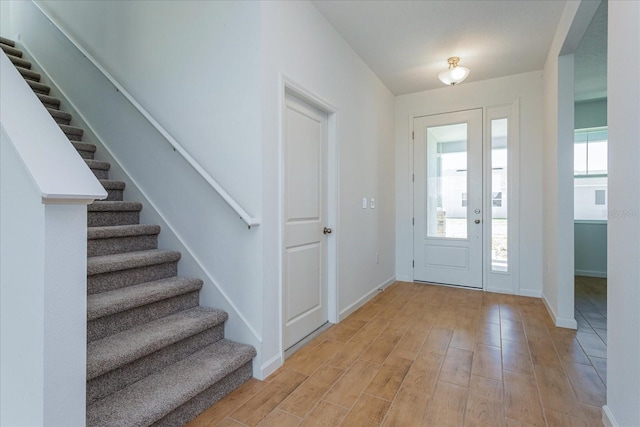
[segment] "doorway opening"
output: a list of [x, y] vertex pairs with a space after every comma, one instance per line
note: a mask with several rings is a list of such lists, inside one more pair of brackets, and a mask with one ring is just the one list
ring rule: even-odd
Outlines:
[[574, 53], [574, 204], [574, 312], [578, 331], [576, 337], [602, 381], [606, 384], [607, 308], [607, 233], [608, 211], [608, 136], [607, 103], [607, 48], [608, 2], [602, 0]]

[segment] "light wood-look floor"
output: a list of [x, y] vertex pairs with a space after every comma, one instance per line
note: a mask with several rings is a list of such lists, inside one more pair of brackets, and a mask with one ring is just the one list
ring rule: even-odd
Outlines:
[[554, 327], [541, 300], [437, 286], [397, 282], [339, 324], [332, 327], [289, 358], [284, 365], [265, 381], [251, 380], [210, 408], [187, 426], [193, 427], [216, 426], [416, 426], [510, 426], [601, 426], [601, 407], [605, 402], [606, 388], [594, 364], [579, 342], [579, 332]]

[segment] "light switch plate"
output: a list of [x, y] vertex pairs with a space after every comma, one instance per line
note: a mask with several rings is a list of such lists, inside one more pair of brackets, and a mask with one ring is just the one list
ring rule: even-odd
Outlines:
[[368, 206], [368, 202], [366, 197], [363, 197], [362, 200], [362, 209], [366, 209]]
[[371, 209], [375, 209], [376, 207], [376, 202], [375, 198], [371, 198], [370, 201], [370, 207]]

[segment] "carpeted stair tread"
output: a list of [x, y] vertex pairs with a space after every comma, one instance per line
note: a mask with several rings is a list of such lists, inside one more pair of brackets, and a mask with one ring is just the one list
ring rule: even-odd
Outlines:
[[91, 320], [121, 312], [172, 297], [201, 289], [203, 282], [199, 279], [185, 278], [177, 276], [118, 289], [97, 294], [89, 295], [87, 301], [88, 315], [88, 320]]
[[120, 181], [104, 180], [99, 180], [99, 181], [106, 190], [124, 190], [126, 186], [125, 182]]
[[17, 49], [13, 46], [0, 42], [0, 48], [8, 55], [12, 55], [19, 58], [22, 58], [23, 54], [22, 50]]
[[61, 101], [57, 98], [48, 95], [40, 94], [36, 94], [37, 96], [43, 104], [44, 104], [49, 108], [53, 108], [48, 106], [54, 106], [53, 109], [58, 109], [60, 105]]
[[125, 365], [131, 362], [191, 336], [225, 322], [229, 316], [224, 311], [201, 307], [197, 307], [182, 311], [95, 341], [88, 343], [87, 348], [87, 380], [92, 379]]
[[87, 206], [89, 212], [98, 212], [121, 211], [138, 211], [142, 210], [142, 204], [138, 202], [124, 201], [97, 201]]
[[33, 91], [40, 94], [49, 95], [50, 89], [50, 87], [41, 83], [34, 81], [30, 80], [26, 80], [26, 81]]
[[15, 47], [15, 41], [0, 36], [0, 43], [7, 45], [11, 47]]
[[28, 61], [16, 56], [9, 54], [7, 54], [7, 56], [14, 65], [20, 67], [28, 69], [31, 69], [32, 64]]
[[173, 262], [177, 262], [181, 257], [180, 252], [176, 251], [156, 250], [151, 250], [99, 256], [87, 258], [87, 276], [142, 267]]
[[158, 420], [218, 382], [251, 360], [256, 354], [252, 347], [223, 339], [156, 373], [151, 375], [92, 405], [87, 408], [87, 425], [96, 426], [147, 426]]
[[82, 137], [84, 130], [85, 129], [73, 126], [61, 124], [59, 124], [59, 126], [66, 135], [75, 135], [79, 137]]
[[18, 66], [16, 66], [16, 68], [26, 81], [35, 81], [39, 82], [41, 80], [41, 76], [40, 74], [29, 69]]
[[96, 239], [100, 239], [118, 237], [147, 235], [152, 234], [158, 235], [161, 229], [159, 225], [137, 224], [135, 225], [112, 226], [98, 227], [88, 227], [87, 232], [87, 237], [89, 240]]
[[72, 117], [70, 113], [64, 112], [56, 109], [48, 108], [47, 109], [48, 111], [52, 117], [57, 120], [59, 125], [60, 123], [61, 125], [60, 121], [67, 122], [62, 124], [68, 124]]
[[106, 162], [88, 159], [84, 159], [84, 160], [89, 167], [91, 169], [107, 171], [109, 170], [111, 166], [109, 162]]

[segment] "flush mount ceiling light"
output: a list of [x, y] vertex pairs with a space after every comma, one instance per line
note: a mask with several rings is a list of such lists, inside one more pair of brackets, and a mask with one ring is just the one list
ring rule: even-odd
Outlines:
[[470, 70], [468, 68], [457, 65], [460, 59], [459, 57], [449, 57], [448, 60], [449, 67], [448, 70], [439, 73], [438, 77], [444, 84], [453, 86], [465, 80], [469, 74]]

